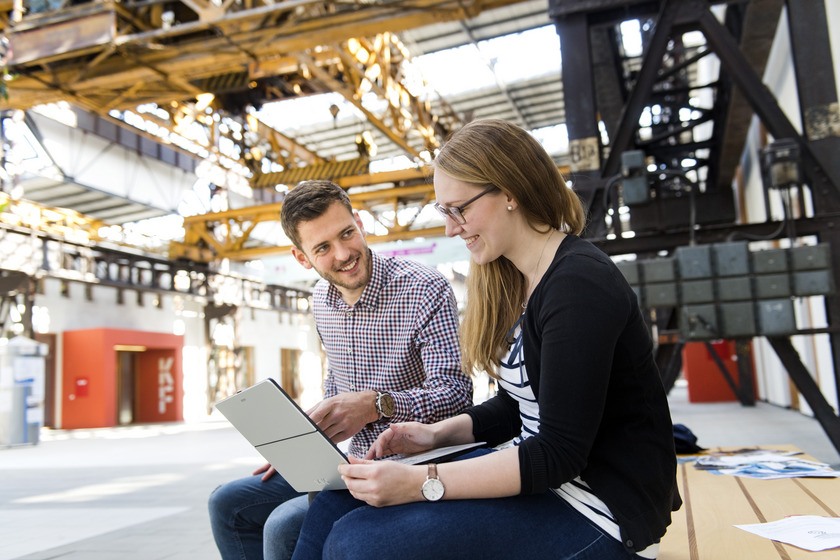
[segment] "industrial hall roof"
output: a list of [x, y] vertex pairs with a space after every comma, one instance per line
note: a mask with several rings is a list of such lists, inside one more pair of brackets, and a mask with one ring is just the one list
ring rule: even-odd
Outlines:
[[[50, 140], [42, 108], [69, 102], [75, 127], [86, 134], [61, 133], [90, 152], [136, 154], [203, 180], [198, 203], [187, 209], [182, 193], [154, 196], [145, 189], [116, 186], [113, 173], [103, 185], [66, 170], [77, 158], [61, 165], [54, 149], [46, 149], [49, 171], [9, 170], [2, 191], [48, 206], [66, 208], [113, 226], [153, 217], [186, 214], [184, 244], [172, 256], [206, 261], [219, 256], [246, 259], [276, 250], [276, 242], [258, 239], [266, 223], [275, 221], [284, 190], [307, 178], [330, 178], [347, 188], [356, 206], [370, 214], [383, 240], [442, 234], [442, 220], [427, 210], [433, 196], [424, 166], [447, 135], [469, 120], [492, 117], [510, 120], [535, 133], [564, 169], [570, 163], [559, 43], [550, 12], [561, 17], [612, 9], [602, 34], [591, 33], [595, 63], [612, 65], [613, 79], [595, 85], [616, 85], [613, 99], [599, 91], [603, 145], [609, 148], [611, 129], [642, 65], [643, 47], [651, 33], [660, 2], [629, 0], [514, 0], [402, 0], [383, 2], [347, 2], [246, 0], [242, 2], [130, 0], [110, 1], [32, 0], [25, 11], [8, 4], [2, 21], [5, 79], [0, 92], [0, 109], [26, 109], [24, 118], [5, 110], [5, 133], [25, 123], [28, 131], [13, 136], [36, 152]], [[186, 191], [187, 177], [155, 169], [147, 181]], [[706, 41], [696, 38], [681, 45], [684, 58], [703, 57]], [[695, 66], [687, 64], [682, 76], [686, 88], [704, 88]], [[767, 35], [772, 36], [779, 9], [769, 11]], [[453, 89], [457, 77], [469, 85]], [[705, 113], [693, 120], [713, 120]]]

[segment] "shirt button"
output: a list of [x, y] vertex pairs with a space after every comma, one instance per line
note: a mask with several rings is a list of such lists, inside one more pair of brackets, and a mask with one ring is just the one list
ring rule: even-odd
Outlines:
[[349, 318], [350, 317], [352, 317], [353, 313], [353, 311], [351, 310], [346, 310], [345, 312], [345, 316]]
[[629, 539], [625, 542], [625, 546], [629, 548], [632, 548], [634, 543], [633, 542], [631, 539]]

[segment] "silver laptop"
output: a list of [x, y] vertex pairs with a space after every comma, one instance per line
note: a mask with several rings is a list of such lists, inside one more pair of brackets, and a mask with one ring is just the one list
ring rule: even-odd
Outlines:
[[[337, 471], [338, 464], [349, 463], [346, 455], [326, 436], [275, 380], [269, 378], [220, 401], [214, 405], [297, 492], [307, 492], [347, 488]], [[408, 464], [419, 464], [434, 461], [440, 462], [451, 459], [471, 449], [484, 445], [480, 442], [464, 445], [451, 446], [395, 459]]]

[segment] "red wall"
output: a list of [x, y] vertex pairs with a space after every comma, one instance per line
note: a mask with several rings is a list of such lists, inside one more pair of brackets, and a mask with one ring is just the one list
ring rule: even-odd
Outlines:
[[63, 332], [62, 428], [68, 429], [117, 426], [117, 345], [144, 346], [146, 350], [138, 353], [135, 375], [137, 408], [134, 422], [183, 421], [183, 406], [182, 359], [183, 335], [113, 329], [91, 329]]
[[[687, 382], [688, 398], [689, 402], [714, 402], [735, 401], [737, 398], [703, 342], [699, 342], [685, 343], [683, 351], [683, 373]], [[714, 341], [710, 343], [725, 365], [736, 386], [740, 387], [740, 383], [735, 342], [730, 340]], [[754, 392], [757, 388], [753, 363], [750, 367]]]

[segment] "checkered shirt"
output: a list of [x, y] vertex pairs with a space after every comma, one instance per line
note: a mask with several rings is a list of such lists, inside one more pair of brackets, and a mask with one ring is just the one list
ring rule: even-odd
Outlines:
[[[324, 385], [325, 399], [343, 392], [371, 390], [385, 391], [392, 395], [395, 403], [394, 422], [415, 421], [427, 423], [435, 422], [460, 412], [472, 404], [472, 381], [461, 369], [456, 302], [451, 287], [438, 271], [413, 261], [383, 257], [372, 252], [372, 276], [360, 299], [351, 307], [346, 304], [335, 287], [322, 279], [317, 283], [313, 295], [313, 312], [316, 326], [328, 359], [328, 373]], [[361, 457], [380, 433], [388, 427], [388, 422], [376, 422], [367, 425], [351, 439], [349, 453]]]

